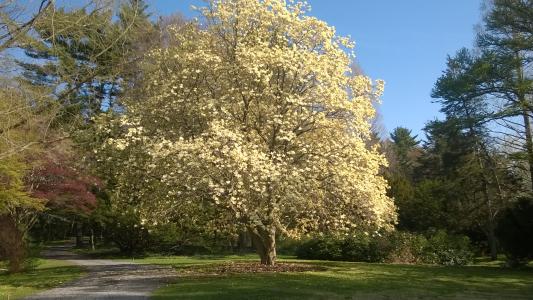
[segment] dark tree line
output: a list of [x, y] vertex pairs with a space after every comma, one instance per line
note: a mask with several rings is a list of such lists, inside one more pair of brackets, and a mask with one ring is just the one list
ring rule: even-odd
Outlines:
[[[436, 82], [431, 95], [440, 106], [445, 119], [427, 122], [425, 129], [426, 139], [421, 148], [408, 129], [397, 127], [391, 135], [393, 162], [390, 175], [391, 193], [396, 198], [400, 216], [399, 226], [409, 230], [422, 231], [434, 227], [468, 234], [475, 239], [483, 238], [492, 259], [496, 259], [497, 253], [502, 247], [512, 254], [511, 243], [507, 234], [498, 236], [497, 232], [522, 231], [531, 226], [509, 220], [514, 215], [526, 212], [531, 203], [533, 168], [533, 151], [531, 121], [533, 102], [533, 81], [531, 64], [533, 60], [533, 2], [526, 0], [496, 0], [489, 2], [483, 25], [477, 36], [476, 49], [461, 49], [453, 56], [448, 57], [447, 68]], [[523, 232], [514, 242], [527, 239], [527, 232]], [[504, 227], [517, 226], [513, 230]]]

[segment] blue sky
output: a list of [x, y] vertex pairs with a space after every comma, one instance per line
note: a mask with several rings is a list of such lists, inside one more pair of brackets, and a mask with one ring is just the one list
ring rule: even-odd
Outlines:
[[[326, 21], [335, 27], [340, 35], [350, 35], [356, 43], [356, 56], [364, 72], [373, 78], [386, 80], [386, 86], [382, 104], [380, 109], [385, 127], [389, 131], [398, 126], [410, 128], [419, 135], [426, 122], [439, 116], [439, 106], [431, 102], [430, 93], [434, 83], [444, 69], [447, 55], [453, 54], [462, 47], [472, 47], [474, 39], [474, 26], [481, 21], [481, 0], [308, 0], [313, 9], [310, 14]], [[150, 0], [151, 8], [156, 14], [165, 15], [180, 11], [186, 15], [191, 15], [190, 4], [201, 6], [203, 1], [195, 0]]]

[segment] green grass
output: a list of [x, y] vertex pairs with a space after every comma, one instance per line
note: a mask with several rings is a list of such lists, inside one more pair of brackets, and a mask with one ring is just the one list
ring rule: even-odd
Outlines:
[[[528, 268], [515, 270], [491, 266], [446, 267], [440, 266], [379, 264], [317, 261], [301, 261], [285, 258], [280, 261], [299, 262], [322, 265], [328, 269], [322, 271], [295, 273], [267, 273], [220, 275], [216, 276], [190, 275], [183, 273], [176, 282], [156, 291], [155, 299], [533, 299], [533, 268]], [[212, 256], [190, 257], [150, 257], [134, 260], [141, 263], [172, 265], [180, 272], [191, 266], [205, 266], [231, 261], [256, 261], [257, 257], [250, 255], [220, 257]]]
[[17, 299], [37, 292], [55, 287], [64, 283], [81, 277], [84, 273], [83, 269], [79, 267], [71, 265], [64, 261], [44, 259], [38, 259], [36, 268], [32, 270], [15, 274], [7, 274], [4, 272], [0, 271], [0, 299]]

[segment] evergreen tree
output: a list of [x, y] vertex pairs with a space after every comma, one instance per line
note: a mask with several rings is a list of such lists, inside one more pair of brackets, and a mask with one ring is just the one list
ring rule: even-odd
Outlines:
[[[515, 149], [514, 157], [522, 157], [528, 163], [530, 184], [533, 188], [533, 138], [531, 124], [531, 114], [533, 110], [533, 80], [531, 76], [530, 65], [533, 61], [533, 2], [529, 0], [494, 0], [486, 16], [483, 30], [478, 36], [478, 45], [483, 54], [480, 59], [488, 71], [477, 89], [485, 95], [490, 95], [493, 100], [499, 101], [497, 110], [494, 115], [494, 119], [499, 119], [504, 126], [503, 135], [508, 146]], [[517, 123], [517, 119], [521, 119], [521, 124]]]
[[100, 112], [119, 107], [118, 97], [131, 82], [136, 73], [132, 67], [143, 54], [137, 45], [140, 39], [150, 36], [150, 31], [155, 30], [155, 26], [148, 20], [147, 7], [143, 1], [132, 0], [120, 7], [116, 22], [110, 8], [95, 6], [86, 6], [68, 11], [64, 8], [50, 8], [34, 26], [37, 35], [30, 42], [23, 45], [26, 55], [31, 59], [18, 60], [24, 71], [24, 78], [33, 84], [51, 88], [56, 99], [63, 108], [58, 117], [57, 121], [78, 125], [82, 124]]
[[486, 125], [494, 116], [494, 112], [489, 111], [486, 95], [482, 88], [491, 74], [491, 67], [487, 65], [485, 60], [477, 59], [469, 50], [461, 49], [455, 57], [448, 57], [447, 69], [437, 81], [431, 95], [442, 105], [441, 112], [445, 113], [446, 119], [443, 123], [434, 122], [429, 124], [427, 128], [431, 136], [429, 144], [434, 143], [432, 148], [440, 157], [442, 176], [452, 181], [458, 182], [458, 188], [469, 190], [469, 194], [461, 195], [466, 202], [460, 205], [464, 207], [474, 207], [466, 217], [473, 220], [477, 220], [487, 237], [490, 246], [492, 259], [496, 259], [497, 251], [497, 243], [494, 231], [498, 212], [505, 204], [502, 188], [500, 171], [493, 153], [490, 148], [490, 140], [489, 131]]
[[392, 147], [398, 164], [399, 170], [404, 176], [411, 176], [412, 170], [414, 166], [415, 156], [414, 152], [416, 147], [419, 143], [416, 135], [412, 137], [412, 133], [409, 129], [402, 127], [396, 127], [390, 135], [392, 142]]

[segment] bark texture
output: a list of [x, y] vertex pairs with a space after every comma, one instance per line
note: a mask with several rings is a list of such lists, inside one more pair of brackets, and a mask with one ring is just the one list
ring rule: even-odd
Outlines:
[[261, 259], [261, 264], [265, 265], [274, 266], [276, 262], [277, 257], [276, 248], [276, 240], [275, 242], [276, 234], [275, 229], [270, 229], [266, 230], [261, 228], [249, 228], [249, 232], [252, 239], [252, 243]]

